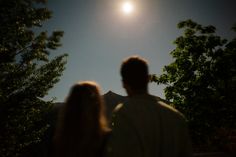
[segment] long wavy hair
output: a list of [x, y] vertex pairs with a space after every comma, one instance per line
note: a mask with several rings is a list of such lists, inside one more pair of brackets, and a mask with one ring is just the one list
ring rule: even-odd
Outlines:
[[109, 130], [107, 126], [107, 123], [104, 112], [104, 105], [103, 100], [100, 94], [99, 87], [95, 82], [86, 81], [75, 84], [71, 89], [66, 101], [59, 114], [58, 123], [55, 133], [53, 144], [53, 150], [52, 154], [56, 157], [93, 157], [98, 156], [101, 152], [101, 148], [103, 141], [104, 136]]

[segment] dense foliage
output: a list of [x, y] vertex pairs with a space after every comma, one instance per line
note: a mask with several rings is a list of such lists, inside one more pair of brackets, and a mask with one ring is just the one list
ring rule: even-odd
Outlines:
[[[223, 39], [215, 33], [216, 28], [213, 26], [203, 26], [190, 20], [186, 20], [178, 24], [178, 28], [183, 29], [183, 34], [174, 41], [176, 48], [171, 53], [174, 60], [173, 62], [163, 68], [163, 73], [158, 77], [154, 74], [151, 79], [159, 84], [165, 84], [166, 86], [164, 90], [166, 99], [172, 102], [175, 106], [178, 109], [185, 115], [189, 123], [194, 144], [220, 145], [226, 137], [220, 139], [220, 130], [225, 129], [229, 131], [236, 128], [236, 46], [236, 37], [230, 41]], [[236, 31], [236, 27], [232, 27], [234, 31]]]
[[46, 116], [52, 104], [52, 101], [45, 101], [42, 99], [58, 80], [64, 69], [66, 61], [66, 55], [64, 54], [53, 58], [49, 55], [60, 46], [60, 40], [63, 35], [63, 31], [55, 31], [50, 35], [45, 31], [40, 32], [35, 29], [42, 27], [42, 23], [46, 20], [50, 19], [52, 14], [44, 5], [47, 0], [1, 0], [0, 3], [0, 72], [0, 153], [2, 157], [19, 156], [31, 156], [34, 146], [41, 142], [46, 130], [50, 127], [44, 119], [43, 117]]

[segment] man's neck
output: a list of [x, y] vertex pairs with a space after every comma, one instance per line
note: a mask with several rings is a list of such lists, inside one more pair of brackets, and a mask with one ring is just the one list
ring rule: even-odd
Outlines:
[[148, 94], [148, 90], [147, 89], [145, 90], [133, 90], [128, 92], [128, 96], [131, 97], [138, 95], [143, 95]]

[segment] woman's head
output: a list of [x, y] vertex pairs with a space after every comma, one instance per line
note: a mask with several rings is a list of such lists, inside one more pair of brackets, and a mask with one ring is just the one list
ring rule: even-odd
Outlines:
[[103, 124], [104, 118], [104, 107], [102, 98], [101, 98], [99, 86], [94, 82], [90, 81], [83, 81], [85, 82], [80, 82], [73, 85], [67, 98], [64, 109], [64, 116], [66, 123], [74, 122], [76, 123], [80, 123], [80, 125], [84, 125], [84, 129], [86, 129], [86, 125], [88, 127], [96, 127], [93, 129], [98, 129], [103, 127], [104, 123]]
[[57, 126], [54, 139], [54, 149], [57, 150], [56, 155], [63, 156], [74, 156], [68, 154], [73, 154], [76, 156], [91, 153], [93, 152], [96, 153], [96, 149], [100, 146], [103, 136], [108, 130], [105, 116], [104, 115], [104, 107], [103, 100], [100, 94], [99, 86], [94, 82], [88, 81], [83, 82], [79, 82], [72, 86], [69, 94], [59, 116], [58, 126]]

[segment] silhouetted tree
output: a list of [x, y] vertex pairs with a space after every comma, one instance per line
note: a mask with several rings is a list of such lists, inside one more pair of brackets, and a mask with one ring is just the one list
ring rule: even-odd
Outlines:
[[65, 54], [55, 57], [50, 56], [50, 52], [60, 46], [60, 39], [63, 35], [63, 31], [55, 31], [50, 35], [45, 31], [36, 33], [36, 28], [42, 26], [42, 22], [51, 18], [51, 11], [44, 7], [46, 0], [1, 0], [0, 3], [0, 72], [0, 156], [4, 157], [31, 156], [30, 151], [34, 146], [40, 142], [46, 130], [50, 127], [43, 118], [48, 112], [53, 102], [41, 100], [59, 79], [62, 74], [66, 60], [66, 55]]
[[[205, 143], [209, 145], [214, 144], [220, 144], [213, 141], [218, 140], [217, 132], [220, 128], [235, 129], [236, 127], [236, 68], [236, 37], [229, 42], [225, 39], [223, 39], [215, 34], [215, 26], [207, 26], [205, 27], [190, 20], [186, 20], [178, 24], [178, 28], [183, 29], [184, 33], [174, 41], [176, 48], [170, 53], [175, 60], [171, 63], [163, 68], [163, 72], [158, 78], [155, 74], [150, 78], [159, 84], [165, 84], [166, 86], [164, 90], [166, 99], [172, 102], [178, 110], [179, 109], [188, 119], [194, 143], [201, 144]], [[234, 31], [236, 31], [236, 27], [232, 27]]]

